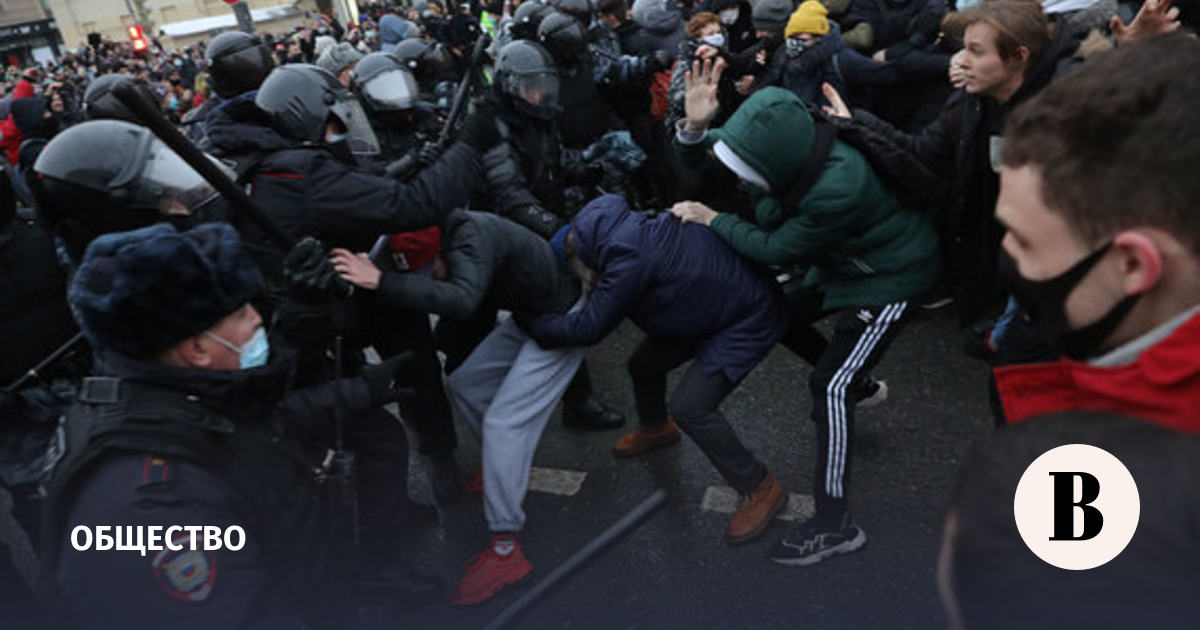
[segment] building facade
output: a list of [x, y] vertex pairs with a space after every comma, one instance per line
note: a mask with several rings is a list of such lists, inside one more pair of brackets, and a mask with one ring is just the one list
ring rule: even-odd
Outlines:
[[56, 30], [55, 22], [39, 0], [0, 0], [0, 65], [25, 65], [32, 61], [39, 61], [59, 54], [61, 41]]
[[[88, 34], [95, 33], [114, 41], [128, 40], [127, 27], [134, 25], [144, 25], [146, 34], [157, 36], [166, 48], [180, 48], [234, 27], [232, 7], [222, 0], [86, 0], [46, 0], [67, 50], [74, 50], [87, 43]], [[246, 0], [254, 16], [256, 28], [276, 32], [286, 30], [305, 21], [307, 13], [316, 11], [316, 0]]]

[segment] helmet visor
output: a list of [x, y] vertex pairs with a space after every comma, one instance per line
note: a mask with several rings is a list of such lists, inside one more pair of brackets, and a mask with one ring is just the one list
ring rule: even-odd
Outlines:
[[330, 115], [336, 118], [344, 128], [347, 142], [352, 153], [356, 155], [377, 155], [380, 151], [380, 146], [367, 117], [358, 100], [351, 95], [340, 100], [331, 107]]
[[514, 76], [511, 94], [532, 106], [552, 110], [556, 108], [559, 100], [559, 78], [554, 72], [540, 72], [531, 74], [523, 74]]
[[133, 201], [136, 206], [156, 208], [160, 213], [168, 215], [191, 214], [202, 206], [212, 201], [218, 194], [210, 184], [181, 158], [155, 138], [147, 148], [145, 166], [134, 183]]
[[399, 69], [395, 69], [378, 74], [367, 81], [362, 89], [363, 95], [374, 108], [381, 110], [398, 110], [411, 109], [416, 102], [418, 91], [416, 83], [411, 73]]

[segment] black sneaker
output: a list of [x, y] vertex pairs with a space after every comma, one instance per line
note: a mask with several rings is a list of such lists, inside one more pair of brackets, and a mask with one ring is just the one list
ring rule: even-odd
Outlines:
[[880, 405], [888, 399], [889, 391], [886, 381], [880, 380], [876, 380], [872, 377], [868, 381], [857, 403], [858, 408], [868, 408]]
[[780, 541], [774, 544], [768, 553], [769, 559], [779, 564], [790, 566], [809, 566], [832, 556], [851, 553], [863, 547], [866, 542], [865, 532], [856, 525], [849, 523], [847, 518], [847, 525], [839, 531], [823, 531], [807, 522], [797, 526]]

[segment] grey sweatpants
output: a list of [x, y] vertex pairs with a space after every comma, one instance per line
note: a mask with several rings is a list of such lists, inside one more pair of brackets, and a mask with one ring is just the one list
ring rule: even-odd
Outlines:
[[451, 403], [461, 418], [481, 437], [485, 516], [492, 532], [520, 531], [526, 521], [522, 506], [527, 489], [532, 461], [539, 439], [553, 411], [586, 354], [587, 348], [543, 349], [508, 318], [497, 326], [447, 379], [447, 390]]

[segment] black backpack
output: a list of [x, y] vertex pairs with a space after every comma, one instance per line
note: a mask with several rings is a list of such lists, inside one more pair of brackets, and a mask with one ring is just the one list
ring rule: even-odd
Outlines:
[[874, 129], [854, 119], [831, 116], [811, 104], [807, 106], [814, 121], [815, 133], [813, 149], [801, 172], [782, 199], [783, 212], [789, 215], [813, 187], [823, 172], [836, 138], [857, 150], [868, 162], [890, 192], [907, 208], [929, 212], [943, 203], [945, 191], [945, 182], [908, 151]]

